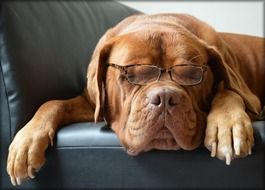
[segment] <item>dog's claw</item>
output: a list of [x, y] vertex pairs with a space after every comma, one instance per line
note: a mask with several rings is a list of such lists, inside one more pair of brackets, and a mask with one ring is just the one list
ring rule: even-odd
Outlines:
[[248, 154], [251, 155], [252, 153], [252, 149], [250, 141], [248, 141], [248, 148], [249, 146]]
[[54, 131], [51, 130], [48, 134], [49, 135], [50, 145], [53, 146], [54, 145], [53, 140], [54, 135]]
[[250, 147], [248, 153], [250, 156], [252, 153], [252, 151]]
[[240, 140], [238, 139], [234, 139], [234, 147], [235, 155], [240, 155]]
[[15, 178], [11, 176], [10, 179], [13, 186], [16, 186], [17, 184], [16, 179]]
[[212, 143], [211, 152], [211, 157], [215, 157], [216, 155], [216, 151], [217, 147], [216, 146], [216, 142], [214, 142]]
[[225, 157], [226, 157], [226, 165], [230, 165], [231, 161], [231, 156], [228, 152]]
[[21, 178], [16, 178], [17, 184], [17, 185], [21, 185], [22, 181], [21, 183]]
[[28, 170], [28, 176], [32, 179], [36, 178], [35, 177], [34, 173], [36, 172], [34, 172], [32, 167], [29, 167]]

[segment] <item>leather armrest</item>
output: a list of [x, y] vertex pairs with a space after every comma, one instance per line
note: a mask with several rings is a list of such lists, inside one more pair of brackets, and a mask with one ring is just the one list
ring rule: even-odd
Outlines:
[[84, 123], [78, 123], [72, 124], [62, 128], [58, 131], [57, 136], [56, 147], [60, 148], [65, 147], [121, 147], [121, 146], [114, 132], [108, 127], [106, 125], [104, 122], [101, 122], [96, 124], [88, 122]]
[[[86, 123], [77, 123], [69, 125], [60, 129], [57, 134], [57, 138], [56, 146], [59, 147], [121, 147], [121, 146], [114, 132], [103, 122], [97, 123], [98, 124], [88, 122]], [[258, 121], [253, 123], [254, 133], [256, 146], [265, 145], [265, 121]]]
[[264, 145], [265, 145], [265, 121], [258, 121], [251, 123], [253, 124], [254, 132], [255, 140], [255, 144], [260, 143]]
[[256, 144], [251, 155], [241, 159], [233, 160], [230, 166], [227, 166], [224, 161], [210, 157], [210, 153], [206, 148], [202, 147], [192, 151], [186, 151], [182, 150], [176, 151], [159, 151], [155, 150], [144, 153], [134, 157], [128, 155], [120, 145], [115, 134], [102, 123], [95, 124], [89, 123], [79, 123], [70, 125], [60, 129], [57, 134], [57, 142], [55, 148], [50, 148], [47, 154], [47, 162], [37, 177], [35, 183], [43, 187], [52, 188], [98, 188], [102, 189], [111, 188], [115, 189], [120, 188], [141, 189], [145, 188], [152, 189], [165, 189], [170, 188], [175, 189], [179, 188], [192, 189], [218, 188], [223, 189], [227, 188], [232, 189], [260, 189], [264, 187], [264, 182], [263, 178], [264, 170], [264, 128], [265, 122], [253, 122], [255, 133]]

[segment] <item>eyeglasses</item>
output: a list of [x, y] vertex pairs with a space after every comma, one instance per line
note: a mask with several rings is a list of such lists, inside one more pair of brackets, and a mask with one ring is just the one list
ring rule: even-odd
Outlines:
[[117, 69], [120, 70], [121, 74], [126, 77], [127, 81], [132, 84], [137, 85], [147, 85], [147, 84], [152, 82], [159, 81], [162, 73], [167, 72], [170, 76], [171, 80], [179, 84], [180, 85], [189, 86], [196, 85], [200, 84], [203, 80], [204, 73], [207, 71], [207, 66], [204, 65], [188, 64], [175, 65], [167, 69], [165, 69], [152, 65], [144, 65], [146, 64], [141, 65], [137, 64], [125, 66], [121, 66], [116, 64], [110, 63], [107, 65]]

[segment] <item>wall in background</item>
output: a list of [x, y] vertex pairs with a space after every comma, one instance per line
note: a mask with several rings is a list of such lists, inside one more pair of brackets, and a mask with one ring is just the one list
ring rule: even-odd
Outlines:
[[128, 1], [121, 1], [120, 2], [148, 14], [171, 12], [172, 13], [187, 13], [197, 17], [211, 25], [218, 31], [224, 32], [241, 33], [247, 34], [251, 35], [264, 36], [263, 18], [264, 6], [264, 1], [215, 1], [213, 2], [207, 1], [145, 1], [141, 0], [141, 1], [132, 0]]

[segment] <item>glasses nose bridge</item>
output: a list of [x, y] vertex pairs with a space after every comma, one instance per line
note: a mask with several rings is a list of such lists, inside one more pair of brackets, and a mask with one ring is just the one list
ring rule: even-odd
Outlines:
[[[159, 75], [158, 80], [159, 82], [161, 78], [163, 73], [168, 73], [170, 81], [171, 79], [172, 81], [171, 73], [171, 69], [158, 68], [159, 70]], [[168, 78], [164, 76], [163, 79], [167, 79]]]

